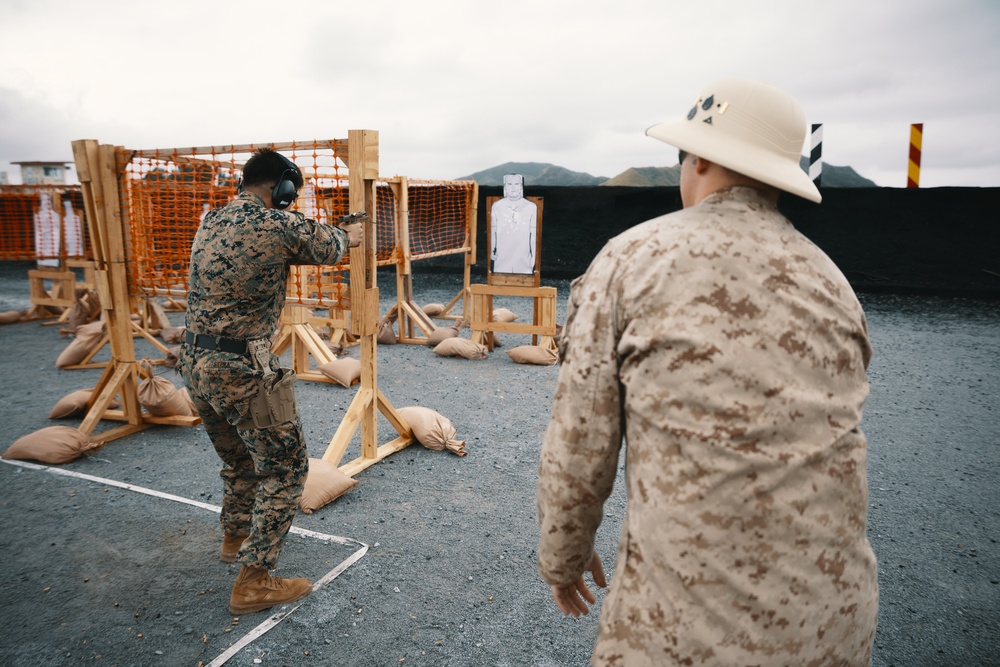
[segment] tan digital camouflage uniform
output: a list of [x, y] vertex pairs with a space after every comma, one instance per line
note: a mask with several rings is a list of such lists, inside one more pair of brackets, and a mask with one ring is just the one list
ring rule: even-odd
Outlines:
[[867, 391], [866, 367], [871, 354], [864, 314], [850, 286], [836, 266], [753, 188], [735, 187], [709, 196], [698, 205], [639, 225], [611, 240], [572, 288], [559, 381], [542, 453], [538, 489], [541, 575], [552, 585], [575, 582], [590, 561], [603, 504], [612, 489], [621, 442], [625, 439], [628, 504], [611, 589], [603, 603], [593, 665], [868, 665], [875, 631], [878, 594], [875, 557], [866, 538], [866, 441], [859, 427]]
[[[308, 456], [299, 418], [270, 428], [258, 429], [247, 423], [250, 399], [256, 395], [262, 373], [249, 356], [205, 349], [183, 344], [177, 365], [223, 465], [224, 494], [221, 521], [226, 535], [250, 534], [237, 559], [244, 566], [273, 569], [297, 508], [308, 466]], [[272, 338], [285, 300], [287, 278], [290, 264], [337, 264], [348, 248], [347, 234], [338, 228], [317, 223], [294, 212], [268, 209], [258, 196], [245, 192], [228, 204], [206, 214], [193, 242], [186, 326], [189, 332], [240, 340]], [[277, 359], [271, 355], [271, 369], [278, 369]]]

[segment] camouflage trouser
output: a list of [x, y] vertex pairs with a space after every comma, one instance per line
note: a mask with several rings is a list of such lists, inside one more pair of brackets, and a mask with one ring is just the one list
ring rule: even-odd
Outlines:
[[[294, 519], [308, 469], [308, 456], [300, 418], [268, 428], [258, 429], [248, 420], [250, 399], [257, 393], [259, 380], [263, 375], [248, 358], [223, 352], [206, 350], [185, 344], [181, 348], [177, 367], [184, 379], [195, 407], [223, 464], [220, 474], [224, 485], [221, 519], [223, 533], [231, 535], [250, 534], [239, 551], [238, 562], [247, 566], [271, 569], [276, 567], [281, 548]], [[277, 360], [272, 357], [272, 367], [277, 370]]]

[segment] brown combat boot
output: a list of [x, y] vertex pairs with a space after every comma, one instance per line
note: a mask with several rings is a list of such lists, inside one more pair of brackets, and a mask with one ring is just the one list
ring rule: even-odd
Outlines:
[[232, 614], [239, 615], [256, 612], [278, 605], [295, 601], [311, 593], [312, 585], [308, 579], [302, 578], [289, 579], [271, 576], [267, 570], [248, 567], [244, 566], [235, 581], [230, 600], [229, 609]]
[[224, 535], [220, 559], [222, 562], [229, 563], [235, 562], [239, 549], [244, 541], [247, 539], [248, 535], [244, 534], [240, 535]]

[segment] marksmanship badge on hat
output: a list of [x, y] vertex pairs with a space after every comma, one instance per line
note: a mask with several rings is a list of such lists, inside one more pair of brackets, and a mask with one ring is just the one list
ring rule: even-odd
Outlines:
[[801, 155], [807, 131], [805, 116], [800, 106], [788, 93], [763, 82], [732, 78], [716, 81], [703, 90], [682, 121], [655, 125], [646, 130], [647, 135], [675, 146], [684, 151], [722, 165], [736, 172], [817, 203], [821, 201], [820, 193], [801, 165]]

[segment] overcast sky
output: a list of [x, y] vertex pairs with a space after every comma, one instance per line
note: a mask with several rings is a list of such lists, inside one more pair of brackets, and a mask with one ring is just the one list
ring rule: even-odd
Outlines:
[[12, 160], [72, 160], [70, 141], [85, 138], [140, 149], [343, 138], [351, 128], [379, 131], [380, 174], [450, 180], [510, 161], [550, 163], [597, 176], [612, 177], [631, 167], [675, 165], [676, 150], [643, 134], [648, 125], [681, 119], [700, 90], [714, 79], [737, 76], [767, 81], [791, 92], [803, 106], [809, 123], [823, 123], [823, 162], [852, 168], [882, 186], [905, 187], [911, 123], [923, 123], [921, 186], [1000, 186], [1000, 0], [502, 0], [356, 0], [241, 1], [211, 0], [0, 0], [0, 167], [15, 184], [21, 177]]

